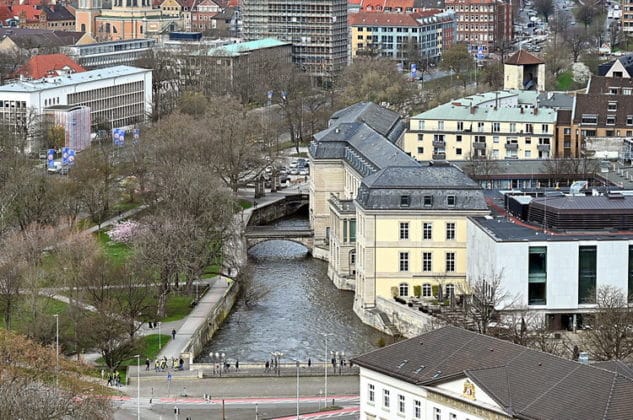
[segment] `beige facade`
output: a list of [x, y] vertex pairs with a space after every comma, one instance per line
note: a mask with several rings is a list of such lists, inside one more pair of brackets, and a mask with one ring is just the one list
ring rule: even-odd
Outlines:
[[503, 91], [476, 95], [445, 104], [411, 118], [409, 129], [404, 137], [403, 149], [419, 161], [436, 160], [465, 160], [475, 158], [502, 159], [546, 159], [554, 156], [554, 146], [556, 138], [556, 128], [557, 112], [553, 109], [536, 107], [536, 92]]

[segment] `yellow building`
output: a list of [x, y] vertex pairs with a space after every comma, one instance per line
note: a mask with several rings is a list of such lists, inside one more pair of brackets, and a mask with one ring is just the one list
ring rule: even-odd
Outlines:
[[539, 93], [535, 91], [510, 90], [478, 94], [456, 100], [411, 117], [409, 129], [404, 137], [403, 149], [416, 159], [421, 161], [432, 160], [463, 160], [475, 158], [500, 159], [546, 159], [554, 156], [554, 146], [556, 142], [556, 132], [557, 110], [539, 107], [538, 97]]
[[355, 310], [373, 309], [377, 298], [391, 299], [394, 295], [406, 297], [417, 295], [431, 296], [437, 286], [462, 291], [466, 267], [466, 217], [489, 214], [482, 191], [477, 184], [452, 165], [419, 164], [395, 145], [402, 135], [405, 124], [397, 114], [371, 103], [359, 103], [333, 114], [329, 128], [317, 134], [311, 148], [310, 221], [315, 233], [314, 255], [328, 260], [328, 275], [339, 288], [355, 289]]

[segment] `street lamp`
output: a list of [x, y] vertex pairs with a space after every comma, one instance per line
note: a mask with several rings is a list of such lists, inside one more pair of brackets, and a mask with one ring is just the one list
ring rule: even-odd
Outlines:
[[210, 352], [209, 355], [213, 362], [214, 368], [214, 375], [216, 372], [216, 362], [219, 362], [219, 369], [217, 369], [218, 372], [221, 378], [222, 375], [222, 370], [224, 367], [224, 362], [226, 355], [227, 354], [223, 353], [215, 352], [216, 353]]
[[59, 314], [54, 314], [53, 316], [55, 317], [56, 321], [56, 387], [58, 387], [59, 383], [59, 330]]
[[297, 383], [296, 382], [297, 388], [297, 393], [296, 406], [297, 420], [298, 420], [300, 415], [299, 402], [300, 389], [299, 386], [299, 369], [300, 363], [297, 359], [296, 363], [296, 367]]
[[137, 420], [141, 420], [140, 413], [140, 354], [138, 354], [133, 357], [137, 358]]
[[275, 369], [277, 373], [277, 376], [280, 376], [280, 371], [279, 362], [281, 358], [283, 355], [283, 353], [275, 351], [276, 352], [271, 352], [271, 354], [273, 357], [273, 361]]
[[161, 336], [161, 328], [160, 326], [161, 322], [156, 322], [156, 323], [158, 327], [158, 331], [159, 347], [159, 351], [162, 347]]
[[328, 336], [332, 336], [335, 334], [331, 333], [319, 333], [325, 337], [325, 355], [324, 359], [325, 373], [325, 390], [324, 399], [325, 405], [324, 403], [324, 408], [327, 407], [327, 400], [328, 396], [327, 389], [327, 373], [328, 361], [327, 338]]

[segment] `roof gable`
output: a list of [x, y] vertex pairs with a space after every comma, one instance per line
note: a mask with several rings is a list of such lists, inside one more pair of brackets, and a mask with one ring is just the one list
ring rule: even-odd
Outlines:
[[75, 73], [87, 71], [85, 69], [67, 56], [63, 54], [48, 54], [46, 55], [38, 55], [33, 57], [24, 65], [17, 70], [15, 74], [29, 77], [35, 79], [39, 79], [51, 75], [57, 76], [62, 73]]
[[544, 64], [544, 61], [537, 57], [524, 50], [519, 50], [507, 59], [503, 64], [519, 65]]

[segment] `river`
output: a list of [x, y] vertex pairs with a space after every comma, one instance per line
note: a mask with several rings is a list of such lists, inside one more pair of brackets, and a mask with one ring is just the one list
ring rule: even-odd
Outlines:
[[212, 352], [225, 353], [227, 358], [255, 362], [270, 359], [272, 352], [283, 352], [282, 361], [299, 360], [323, 360], [325, 355], [325, 337], [320, 333], [328, 333], [328, 351], [345, 352], [345, 359], [375, 349], [381, 336], [380, 332], [362, 323], [352, 311], [353, 292], [338, 290], [326, 276], [327, 263], [308, 257], [306, 247], [288, 241], [267, 241], [254, 246], [249, 252], [249, 262], [252, 266], [253, 284], [268, 291], [256, 304], [248, 306], [238, 300], [234, 309], [222, 327], [207, 345], [199, 357], [200, 361], [210, 361], [208, 354]]

